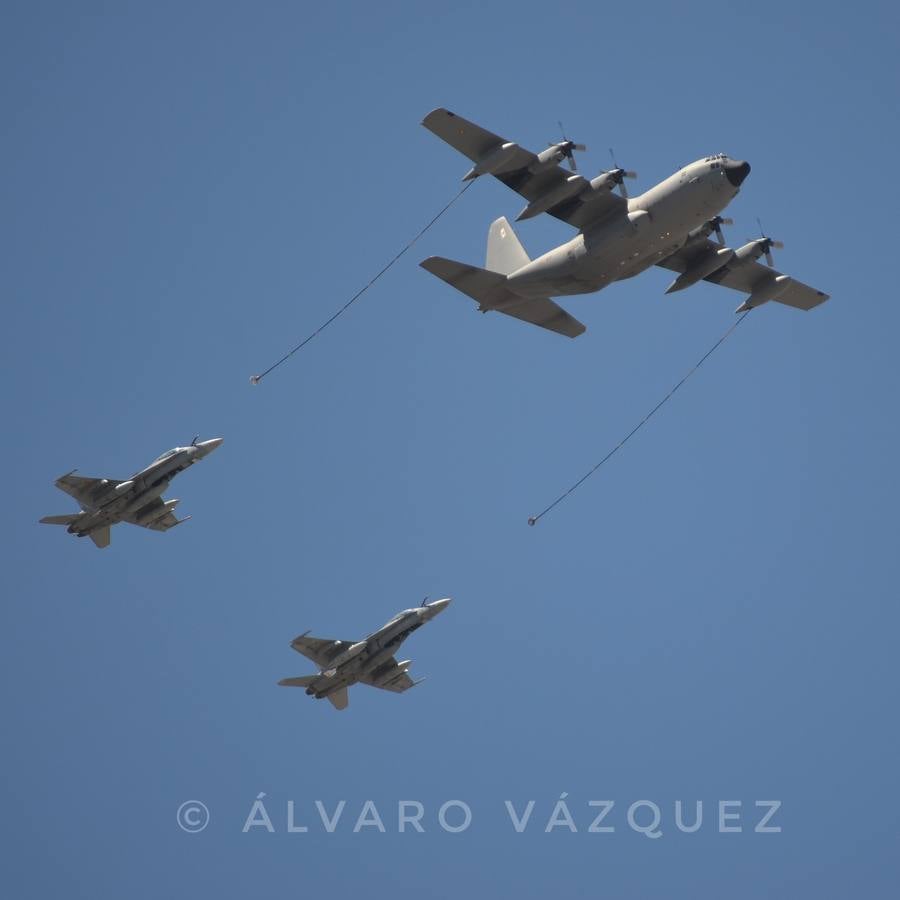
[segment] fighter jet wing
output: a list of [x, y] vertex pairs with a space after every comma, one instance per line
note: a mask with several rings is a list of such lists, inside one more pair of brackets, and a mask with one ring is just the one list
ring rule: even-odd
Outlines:
[[59, 478], [55, 483], [57, 487], [71, 496], [82, 505], [90, 504], [97, 491], [101, 487], [113, 489], [124, 482], [112, 479], [87, 478], [70, 473]]
[[306, 633], [292, 640], [291, 647], [323, 669], [341, 652], [351, 646], [355, 642], [309, 637]]
[[[359, 679], [361, 683], [389, 691], [401, 693], [413, 687], [415, 683], [409, 675], [405, 667], [401, 668], [398, 664], [396, 658], [392, 657], [379, 667], [375, 673], [364, 675]], [[377, 681], [372, 679], [372, 675], [377, 673]]]
[[[749, 294], [757, 287], [770, 280], [784, 274], [758, 261], [746, 260], [747, 261], [730, 263], [709, 275], [703, 280], [728, 287], [734, 290]], [[829, 299], [829, 295], [792, 278], [782, 294], [774, 298], [777, 302], [803, 310], [810, 310]], [[703, 256], [722, 249], [721, 245], [708, 239], [694, 243], [659, 262], [659, 266], [681, 273], [686, 271]]]
[[[567, 184], [573, 173], [557, 164], [545, 165], [535, 172], [529, 170], [540, 162], [536, 154], [516, 145], [504, 160], [502, 167], [492, 174], [530, 203]], [[446, 109], [438, 108], [429, 113], [422, 122], [425, 127], [477, 164], [510, 142]], [[579, 229], [599, 221], [614, 211], [627, 211], [627, 201], [618, 194], [611, 191], [588, 192], [584, 194], [590, 193], [590, 199], [582, 200], [577, 196], [562, 200], [545, 211], [551, 215]], [[582, 178], [586, 190], [589, 185], [588, 181]]]
[[166, 503], [160, 496], [150, 501], [142, 507], [123, 517], [123, 521], [153, 530], [166, 531], [185, 520], [179, 520], [172, 511], [166, 512]]

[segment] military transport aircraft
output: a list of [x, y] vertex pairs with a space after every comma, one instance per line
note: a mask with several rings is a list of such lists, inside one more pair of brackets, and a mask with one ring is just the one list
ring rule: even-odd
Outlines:
[[357, 682], [395, 692], [403, 692], [421, 682], [412, 680], [408, 674], [410, 660], [397, 662], [393, 654], [410, 634], [444, 610], [451, 602], [448, 597], [400, 612], [386, 624], [363, 640], [357, 642], [309, 637], [307, 632], [292, 641], [291, 646], [321, 668], [319, 674], [282, 679], [280, 685], [306, 688], [306, 693], [319, 699], [326, 698], [340, 711], [348, 706], [348, 688]]
[[[764, 235], [734, 250], [725, 246], [720, 226], [732, 223], [719, 215], [735, 197], [751, 169], [749, 163], [718, 154], [691, 163], [641, 195], [629, 198], [623, 181], [636, 175], [616, 167], [589, 180], [575, 172], [574, 153], [585, 147], [565, 139], [536, 154], [498, 136], [441, 107], [427, 114], [422, 124], [475, 163], [463, 180], [491, 174], [528, 200], [517, 221], [546, 212], [580, 230], [575, 238], [531, 261], [508, 221], [500, 217], [489, 227], [485, 269], [439, 257], [424, 259], [421, 266], [478, 302], [480, 312], [495, 310], [573, 338], [584, 332], [586, 327], [553, 302], [549, 297], [591, 293], [657, 265], [678, 273], [665, 293], [672, 293], [704, 280], [749, 294], [736, 311], [742, 312], [772, 300], [807, 311], [827, 300], [829, 296], [774, 269], [770, 249], [784, 245]], [[567, 158], [572, 172], [559, 165]]]
[[197, 435], [189, 447], [176, 447], [162, 454], [147, 467], [126, 481], [80, 477], [71, 472], [56, 480], [56, 486], [76, 499], [82, 507], [79, 513], [44, 517], [39, 521], [45, 524], [66, 525], [68, 533], [81, 537], [89, 536], [98, 548], [104, 548], [110, 544], [110, 527], [120, 522], [126, 522], [158, 531], [165, 531], [189, 519], [177, 519], [172, 511], [178, 503], [178, 499], [163, 501], [161, 496], [175, 475], [207, 456], [224, 441], [220, 437], [200, 442]]

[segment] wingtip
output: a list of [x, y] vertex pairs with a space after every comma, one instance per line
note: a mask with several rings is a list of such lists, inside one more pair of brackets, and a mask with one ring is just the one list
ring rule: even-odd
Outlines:
[[432, 274], [439, 274], [434, 270], [442, 263], [442, 257], [431, 256], [421, 261], [417, 265]]
[[435, 117], [442, 114], [453, 116], [446, 108], [438, 107], [433, 109], [428, 113], [426, 115], [421, 122], [422, 126], [428, 127], [428, 122]]

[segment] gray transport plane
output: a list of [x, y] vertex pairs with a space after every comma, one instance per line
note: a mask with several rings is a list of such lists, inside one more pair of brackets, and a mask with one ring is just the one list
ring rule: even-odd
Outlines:
[[122, 521], [158, 531], [166, 531], [190, 518], [179, 519], [172, 513], [179, 499], [164, 501], [161, 496], [176, 475], [207, 456], [223, 442], [222, 437], [199, 442], [199, 436], [187, 447], [176, 447], [162, 454], [148, 466], [125, 481], [81, 477], [70, 472], [54, 482], [58, 488], [70, 495], [82, 506], [78, 513], [43, 517], [41, 523], [67, 526], [68, 533], [82, 537], [89, 536], [98, 548], [109, 546], [111, 526]]
[[450, 598], [423, 603], [420, 607], [404, 610], [366, 638], [358, 642], [308, 637], [308, 631], [290, 642], [294, 649], [314, 662], [320, 669], [319, 674], [282, 679], [279, 684], [283, 686], [304, 687], [307, 694], [319, 699], [326, 698], [340, 711], [348, 706], [348, 687], [360, 683], [399, 693], [406, 691], [422, 681], [413, 681], [408, 673], [411, 660], [397, 661], [393, 654], [411, 633], [432, 619], [450, 604]]
[[[764, 235], [736, 249], [726, 247], [720, 226], [732, 223], [719, 215], [737, 195], [751, 168], [749, 163], [720, 154], [692, 162], [639, 196], [629, 198], [624, 181], [637, 176], [616, 166], [589, 180], [576, 172], [574, 153], [586, 148], [567, 139], [535, 154], [441, 107], [428, 114], [422, 125], [474, 162], [464, 181], [490, 173], [528, 201], [516, 221], [545, 212], [579, 229], [577, 236], [532, 261], [506, 218], [498, 218], [489, 229], [485, 269], [440, 257], [427, 258], [419, 265], [478, 302], [480, 312], [495, 310], [572, 338], [584, 332], [586, 327], [552, 301], [550, 297], [591, 293], [657, 265], [677, 273], [665, 293], [674, 293], [704, 280], [748, 294], [736, 311], [740, 313], [772, 300], [806, 311], [828, 300], [828, 295], [774, 269], [771, 250], [784, 245]], [[559, 165], [568, 159], [570, 170]]]

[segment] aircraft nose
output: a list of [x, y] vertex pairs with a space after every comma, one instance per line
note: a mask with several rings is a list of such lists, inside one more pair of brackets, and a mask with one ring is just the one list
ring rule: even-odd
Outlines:
[[195, 445], [200, 449], [203, 456], [207, 455], [220, 446], [223, 442], [224, 438], [213, 438], [199, 443]]
[[427, 604], [428, 609], [433, 611], [434, 616], [435, 615], [441, 612], [450, 604], [451, 600], [449, 597], [431, 602]]
[[749, 174], [751, 170], [750, 164], [745, 161], [731, 160], [726, 165], [726, 175], [730, 183], [735, 187], [739, 187]]

